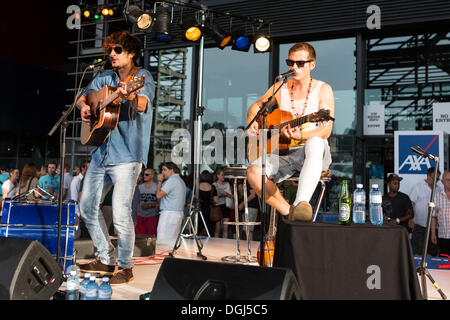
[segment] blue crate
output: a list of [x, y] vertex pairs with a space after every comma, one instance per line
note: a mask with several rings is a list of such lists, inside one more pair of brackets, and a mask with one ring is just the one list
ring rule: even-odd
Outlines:
[[[0, 229], [0, 236], [6, 237], [32, 239], [40, 242], [56, 259], [57, 251], [58, 223], [58, 204], [34, 204], [14, 202], [8, 199], [5, 199], [2, 215]], [[73, 257], [74, 247], [75, 221], [75, 202], [64, 202], [63, 206], [61, 223], [60, 252], [60, 266], [64, 265], [64, 270], [71, 266]]]

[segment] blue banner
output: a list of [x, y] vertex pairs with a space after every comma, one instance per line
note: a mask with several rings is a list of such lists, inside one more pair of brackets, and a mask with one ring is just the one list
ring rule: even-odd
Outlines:
[[433, 161], [427, 158], [423, 158], [414, 152], [409, 148], [418, 146], [425, 150], [429, 154], [436, 156], [439, 156], [439, 134], [431, 134], [429, 135], [399, 135], [398, 140], [398, 162], [399, 174], [426, 174], [428, 169], [436, 164]]

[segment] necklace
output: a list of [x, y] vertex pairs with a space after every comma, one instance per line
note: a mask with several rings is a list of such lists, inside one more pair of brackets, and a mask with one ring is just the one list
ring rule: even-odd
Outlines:
[[[312, 78], [310, 78], [308, 89], [303, 108], [301, 111], [301, 113], [296, 112], [295, 107], [294, 100], [292, 97], [293, 91], [291, 95], [291, 92], [290, 95], [291, 107], [292, 111], [291, 111], [294, 117], [295, 118], [296, 118], [303, 115], [306, 109], [307, 104], [310, 92], [312, 80]], [[292, 84], [291, 90], [292, 92], [294, 87]]]

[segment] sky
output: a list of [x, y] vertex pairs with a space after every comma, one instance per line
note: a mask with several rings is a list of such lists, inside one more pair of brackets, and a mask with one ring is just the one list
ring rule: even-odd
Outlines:
[[67, 76], [67, 72], [74, 71], [73, 63], [67, 58], [76, 54], [75, 47], [70, 45], [69, 41], [76, 38], [77, 32], [66, 27], [66, 21], [69, 16], [66, 12], [67, 7], [72, 1], [37, 1], [26, 0], [18, 2], [2, 2], [4, 13], [0, 22], [0, 33], [2, 37], [2, 50], [0, 50], [0, 68], [4, 71], [0, 83], [0, 93], [2, 97], [2, 117], [0, 117], [0, 130], [11, 132], [48, 132], [61, 115], [66, 104], [70, 103], [71, 94], [66, 92], [66, 89], [72, 86], [71, 77]]

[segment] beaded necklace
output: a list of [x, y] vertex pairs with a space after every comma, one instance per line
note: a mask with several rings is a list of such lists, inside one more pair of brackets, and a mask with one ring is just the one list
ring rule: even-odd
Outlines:
[[[310, 92], [312, 80], [311, 76], [310, 79], [308, 87], [307, 96], [306, 94], [304, 105], [302, 110], [301, 113], [297, 113], [295, 110], [294, 100], [291, 93], [289, 93], [290, 95], [291, 107], [292, 111], [291, 111], [295, 119], [303, 115], [306, 109], [307, 104]], [[293, 91], [293, 86], [292, 84], [291, 91]]]

